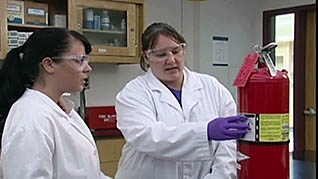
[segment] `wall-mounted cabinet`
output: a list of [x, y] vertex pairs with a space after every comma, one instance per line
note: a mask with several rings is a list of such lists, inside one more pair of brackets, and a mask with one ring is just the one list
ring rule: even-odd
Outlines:
[[85, 0], [69, 0], [68, 13], [69, 28], [81, 32], [91, 43], [93, 47], [91, 55], [91, 61], [96, 62], [104, 62], [129, 63], [138, 63], [141, 49], [139, 44], [143, 27], [143, 1], [139, 0], [123, 0], [109, 1], [93, 0], [89, 1]]
[[23, 44], [31, 33], [39, 29], [46, 27], [52, 26], [53, 21], [53, 17], [58, 14], [59, 15], [63, 15], [65, 18], [65, 26], [66, 28], [67, 6], [67, 2], [63, 0], [48, 0], [44, 1], [39, 0], [35, 1], [31, 0], [0, 0], [0, 51], [0, 59], [4, 59], [8, 51]]
[[[28, 33], [47, 26], [63, 26], [77, 31], [81, 33], [89, 40], [92, 45], [93, 49], [90, 55], [91, 62], [100, 63], [139, 63], [140, 54], [141, 54], [140, 40], [144, 25], [144, 0], [58, 0], [36, 0], [30, 1], [36, 3], [41, 3], [45, 2], [47, 6], [47, 11], [46, 18], [47, 24], [41, 25], [31, 23], [27, 24], [25, 20], [22, 24], [16, 23], [8, 23], [6, 19], [8, 12], [6, 8], [11, 0], [0, 0], [1, 6], [1, 10], [0, 15], [1, 19], [0, 23], [1, 33], [0, 38], [1, 42], [0, 47], [0, 57], [2, 60], [9, 49], [10, 51], [9, 41], [10, 37], [6, 34], [10, 31], [26, 32]], [[30, 2], [25, 0], [24, 3], [25, 4]]]
[[6, 9], [7, 5], [6, 0], [0, 0], [0, 59], [4, 59], [4, 58], [6, 54], [7, 50], [6, 46], [7, 46], [6, 40], [7, 38], [7, 34], [4, 32], [7, 32], [6, 14], [7, 10]]

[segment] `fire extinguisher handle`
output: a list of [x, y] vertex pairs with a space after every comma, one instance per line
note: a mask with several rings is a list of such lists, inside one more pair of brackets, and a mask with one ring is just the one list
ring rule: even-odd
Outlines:
[[275, 67], [269, 54], [270, 53], [263, 53], [262, 55], [268, 68], [269, 68], [270, 75], [272, 76], [276, 76], [277, 72], [276, 67]]
[[253, 49], [259, 54], [261, 59], [264, 60], [269, 70], [271, 76], [276, 76], [277, 72], [276, 67], [274, 65], [270, 55], [270, 51], [278, 46], [277, 43], [273, 42], [270, 43], [262, 47], [259, 45], [254, 45]]

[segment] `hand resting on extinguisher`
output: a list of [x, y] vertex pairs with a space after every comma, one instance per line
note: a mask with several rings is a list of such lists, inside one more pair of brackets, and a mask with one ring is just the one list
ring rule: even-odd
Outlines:
[[243, 115], [239, 115], [235, 116], [225, 117], [220, 117], [213, 120], [208, 123], [208, 139], [211, 140], [223, 140], [238, 139], [242, 137], [248, 132], [249, 126], [247, 122], [248, 117], [247, 117]]

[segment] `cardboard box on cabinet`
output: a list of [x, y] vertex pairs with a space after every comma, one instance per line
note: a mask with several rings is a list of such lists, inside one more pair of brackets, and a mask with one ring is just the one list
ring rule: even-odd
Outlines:
[[24, 1], [24, 18], [25, 24], [38, 25], [42, 25], [44, 26], [48, 25], [48, 4], [35, 2], [31, 1]]
[[7, 6], [7, 22], [10, 23], [24, 24], [24, 1], [19, 1], [9, 0]]

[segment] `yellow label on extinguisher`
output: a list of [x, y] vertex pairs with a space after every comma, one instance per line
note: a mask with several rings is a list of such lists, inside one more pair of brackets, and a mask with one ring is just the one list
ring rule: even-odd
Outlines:
[[283, 114], [259, 114], [259, 141], [267, 142], [271, 142], [288, 141], [289, 139], [289, 116], [288, 112]]

